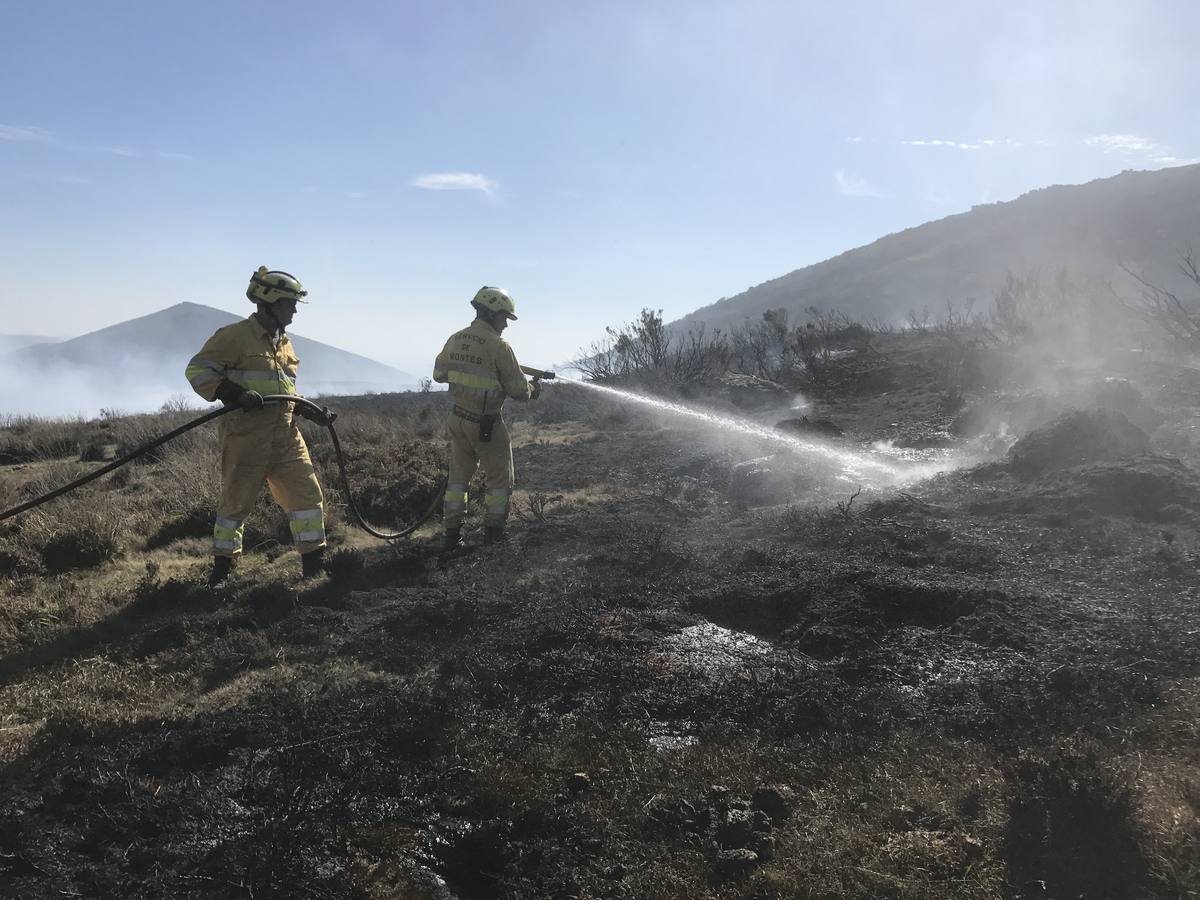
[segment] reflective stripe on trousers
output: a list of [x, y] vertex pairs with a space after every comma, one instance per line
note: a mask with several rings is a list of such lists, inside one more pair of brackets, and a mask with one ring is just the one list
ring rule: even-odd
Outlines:
[[444, 495], [444, 510], [449, 511], [465, 511], [468, 499], [467, 484], [463, 483], [448, 483]]
[[297, 510], [289, 513], [289, 524], [293, 539], [296, 544], [307, 543], [324, 543], [326, 538], [324, 524], [323, 507], [319, 506], [312, 509]]
[[466, 510], [468, 498], [467, 484], [463, 482], [448, 482], [443, 501], [443, 528], [448, 529], [460, 528], [466, 516]]
[[214, 521], [213, 542], [214, 551], [222, 551], [216, 555], [239, 555], [242, 551], [242, 545], [244, 529], [244, 522], [219, 516]]
[[498, 489], [488, 489], [485, 494], [485, 525], [490, 527], [503, 526], [506, 522], [509, 513], [511, 488], [500, 488]]

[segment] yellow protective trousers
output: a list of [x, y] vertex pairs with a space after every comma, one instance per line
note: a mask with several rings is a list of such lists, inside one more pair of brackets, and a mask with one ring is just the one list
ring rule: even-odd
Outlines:
[[449, 441], [449, 471], [443, 510], [443, 527], [448, 531], [460, 528], [465, 518], [468, 496], [468, 486], [479, 465], [483, 468], [485, 480], [485, 526], [503, 528], [508, 516], [514, 479], [514, 467], [509, 434], [506, 425], [497, 417], [492, 430], [491, 440], [487, 442], [480, 441], [480, 425], [452, 413], [447, 421], [447, 433]]
[[291, 416], [290, 404], [272, 404], [259, 411], [230, 413], [220, 421], [222, 489], [214, 526], [214, 553], [218, 556], [237, 556], [241, 553], [244, 524], [254, 505], [265, 480], [277, 502], [288, 515], [292, 539], [301, 554], [326, 546], [323, 509], [323, 495], [305, 443]]

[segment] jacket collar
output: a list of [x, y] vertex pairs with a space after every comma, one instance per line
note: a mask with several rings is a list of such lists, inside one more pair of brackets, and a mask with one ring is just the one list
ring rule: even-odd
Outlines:
[[[285, 331], [273, 332], [267, 329], [260, 321], [255, 313], [248, 315], [247, 321], [252, 332], [258, 338], [265, 340], [277, 349], [280, 346], [288, 339]], [[276, 340], [276, 334], [279, 334], [279, 341]]]

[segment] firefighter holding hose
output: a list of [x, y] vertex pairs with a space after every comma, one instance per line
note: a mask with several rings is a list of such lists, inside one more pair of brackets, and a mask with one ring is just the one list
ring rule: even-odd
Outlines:
[[303, 438], [293, 417], [299, 415], [327, 426], [337, 417], [326, 408], [319, 410], [287, 402], [264, 404], [263, 394], [295, 394], [298, 359], [286, 331], [307, 292], [293, 275], [261, 267], [252, 275], [245, 296], [258, 307], [248, 318], [217, 330], [186, 367], [186, 377], [197, 394], [210, 402], [220, 400], [227, 406], [239, 406], [244, 411], [224, 416], [219, 423], [222, 485], [213, 531], [214, 566], [208, 584], [215, 587], [225, 580], [241, 551], [244, 525], [265, 480], [277, 502], [287, 512], [293, 540], [301, 557], [302, 577], [311, 578], [321, 573], [326, 542], [322, 492]]
[[444, 551], [448, 552], [462, 546], [461, 530], [466, 514], [468, 484], [480, 464], [485, 476], [485, 544], [503, 539], [514, 481], [514, 469], [509, 434], [500, 413], [506, 398], [522, 401], [538, 398], [541, 388], [539, 380], [527, 381], [509, 344], [501, 336], [508, 323], [517, 319], [514, 302], [506, 290], [484, 285], [470, 302], [476, 314], [472, 324], [450, 336], [434, 365], [433, 381], [448, 384], [453, 407], [446, 426], [449, 440], [449, 472], [443, 507]]

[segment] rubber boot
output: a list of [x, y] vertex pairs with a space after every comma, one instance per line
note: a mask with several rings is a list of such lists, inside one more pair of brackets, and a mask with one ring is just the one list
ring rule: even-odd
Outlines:
[[324, 548], [320, 548], [301, 555], [301, 561], [302, 567], [301, 578], [305, 580], [314, 578], [320, 575], [324, 570]]
[[484, 544], [487, 545], [498, 543], [504, 540], [505, 536], [505, 530], [503, 526], [486, 526], [484, 530]]
[[215, 588], [222, 585], [227, 579], [231, 571], [234, 561], [233, 557], [225, 556], [214, 556], [213, 567], [208, 580], [208, 587]]
[[461, 528], [449, 529], [445, 532], [441, 552], [444, 553], [450, 553], [462, 548], [464, 545], [461, 535]]

